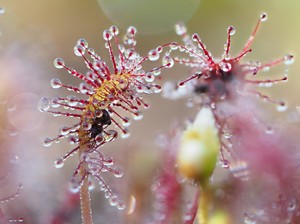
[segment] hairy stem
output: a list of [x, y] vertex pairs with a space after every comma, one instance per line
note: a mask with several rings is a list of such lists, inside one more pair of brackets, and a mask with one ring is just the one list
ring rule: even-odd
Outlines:
[[81, 210], [82, 224], [93, 224], [92, 217], [92, 213], [90, 199], [89, 186], [89, 182], [87, 176], [84, 180], [83, 184], [80, 189], [80, 194]]

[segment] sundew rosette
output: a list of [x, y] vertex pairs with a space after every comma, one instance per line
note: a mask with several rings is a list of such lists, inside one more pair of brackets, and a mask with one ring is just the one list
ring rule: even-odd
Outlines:
[[87, 67], [88, 71], [84, 73], [79, 72], [65, 64], [64, 60], [60, 58], [54, 59], [54, 66], [59, 69], [64, 69], [70, 74], [82, 81], [78, 86], [63, 84], [59, 79], [55, 78], [51, 80], [51, 85], [54, 89], [65, 88], [76, 95], [57, 97], [50, 99], [45, 97], [40, 100], [39, 107], [40, 111], [50, 113], [55, 116], [62, 116], [73, 117], [77, 120], [73, 126], [63, 126], [60, 130], [59, 134], [54, 138], [45, 138], [44, 145], [48, 147], [54, 142], [58, 142], [64, 138], [68, 138], [71, 145], [76, 145], [76, 147], [62, 157], [55, 161], [55, 166], [58, 168], [62, 167], [66, 159], [78, 152], [79, 154], [79, 162], [74, 172], [71, 182], [71, 190], [77, 192], [82, 186], [85, 181], [93, 177], [99, 182], [101, 188], [105, 193], [105, 197], [110, 199], [110, 204], [122, 209], [124, 208], [124, 204], [119, 201], [103, 179], [101, 175], [102, 172], [109, 172], [118, 177], [122, 177], [122, 172], [120, 168], [114, 166], [114, 159], [110, 157], [105, 158], [101, 151], [101, 147], [105, 144], [114, 140], [120, 134], [122, 138], [129, 137], [129, 132], [127, 128], [130, 124], [131, 119], [123, 114], [131, 115], [134, 120], [139, 120], [143, 117], [140, 111], [141, 108], [147, 108], [150, 106], [144, 101], [143, 96], [153, 93], [160, 93], [161, 87], [153, 81], [160, 73], [160, 69], [168, 66], [162, 66], [151, 69], [148, 71], [143, 70], [142, 65], [149, 59], [149, 55], [144, 57], [140, 56], [136, 49], [136, 42], [135, 37], [137, 30], [133, 27], [129, 27], [123, 40], [124, 44], [120, 43], [118, 37], [119, 31], [116, 26], [112, 26], [103, 32], [103, 37], [105, 41], [105, 46], [108, 51], [111, 65], [107, 64], [93, 49], [89, 47], [87, 41], [83, 39], [79, 39], [74, 49], [75, 55], [83, 58], [84, 62]]
[[[163, 94], [166, 98], [175, 99], [188, 97], [187, 106], [195, 106], [201, 108], [205, 106], [210, 108], [213, 113], [221, 142], [221, 152], [220, 161], [223, 167], [229, 167], [230, 160], [235, 160], [239, 157], [233, 152], [232, 148], [233, 144], [231, 138], [233, 134], [230, 121], [231, 118], [238, 114], [251, 111], [252, 116], [248, 119], [252, 119], [253, 123], [262, 122], [261, 114], [261, 110], [258, 105], [256, 98], [260, 99], [264, 102], [275, 104], [278, 111], [283, 111], [287, 109], [287, 103], [281, 100], [274, 99], [260, 92], [256, 87], [270, 87], [276, 84], [288, 81], [288, 66], [294, 62], [294, 57], [288, 54], [278, 59], [265, 63], [254, 61], [244, 61], [245, 56], [252, 52], [252, 45], [261, 23], [267, 21], [267, 13], [262, 13], [248, 40], [238, 55], [234, 57], [230, 56], [231, 42], [231, 38], [237, 32], [233, 26], [229, 26], [227, 30], [227, 38], [222, 56], [216, 59], [214, 58], [200, 38], [198, 34], [189, 35], [185, 26], [182, 24], [176, 24], [176, 33], [181, 36], [183, 40], [183, 44], [174, 42], [163, 45], [165, 49], [164, 57], [173, 62], [190, 68], [191, 73], [187, 75], [187, 78], [181, 81], [176, 85], [167, 81], [163, 87]], [[269, 71], [272, 67], [282, 64], [286, 66], [281, 77], [277, 78], [265, 79], [259, 78], [260, 73]], [[273, 126], [264, 123], [266, 132], [271, 133]], [[174, 52], [178, 52], [176, 56]]]

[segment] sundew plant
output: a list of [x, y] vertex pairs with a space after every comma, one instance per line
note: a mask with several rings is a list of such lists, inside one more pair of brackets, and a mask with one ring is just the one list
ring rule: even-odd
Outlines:
[[[120, 38], [119, 29], [114, 25], [102, 33], [110, 60], [106, 61], [90, 47], [85, 39], [79, 39], [74, 48], [75, 55], [82, 58], [88, 71], [78, 71], [69, 66], [60, 58], [54, 59], [54, 66], [65, 71], [82, 82], [77, 86], [62, 83], [59, 78], [53, 78], [50, 83], [54, 89], [64, 88], [70, 91], [71, 95], [49, 98], [43, 97], [39, 103], [39, 110], [57, 116], [73, 117], [74, 124], [70, 126], [62, 126], [57, 136], [44, 139], [44, 147], [50, 147], [52, 143], [67, 138], [70, 144], [75, 147], [55, 161], [55, 168], [62, 168], [70, 156], [77, 154], [78, 161], [70, 181], [70, 191], [74, 194], [80, 193], [82, 223], [93, 223], [89, 191], [94, 188], [93, 182], [97, 182], [110, 204], [121, 210], [126, 209], [126, 202], [119, 198], [104, 178], [103, 173], [108, 172], [117, 177], [122, 177], [124, 170], [115, 164], [114, 158], [105, 156], [102, 149], [119, 137], [128, 138], [131, 120], [140, 120], [143, 116], [140, 109], [148, 108], [147, 95], [163, 92], [164, 97], [174, 100], [185, 97], [188, 105], [198, 111], [196, 117], [188, 121], [186, 127], [181, 123], [172, 126], [169, 134], [158, 137], [157, 142], [162, 151], [162, 162], [153, 181], [153, 207], [148, 209], [147, 217], [137, 216], [141, 220], [134, 220], [139, 223], [188, 223], [211, 224], [250, 223], [299, 223], [299, 185], [297, 175], [299, 167], [292, 158], [297, 156], [298, 145], [295, 139], [285, 135], [272, 124], [264, 120], [267, 115], [260, 102], [272, 103], [279, 112], [288, 109], [285, 102], [266, 95], [257, 89], [288, 81], [288, 66], [293, 63], [294, 57], [288, 54], [268, 62], [246, 61], [246, 57], [253, 52], [252, 45], [262, 23], [267, 20], [267, 13], [262, 13], [244, 46], [236, 56], [231, 55], [232, 39], [237, 30], [232, 26], [228, 26], [223, 55], [214, 58], [197, 33], [189, 35], [184, 24], [180, 23], [175, 26], [176, 32], [184, 42], [174, 40], [148, 51], [148, 55], [142, 57], [138, 52], [138, 45], [136, 39], [137, 31], [136, 27], [129, 27], [124, 37]], [[186, 66], [190, 72], [182, 75], [182, 81], [172, 80], [171, 76], [163, 76], [165, 69], [176, 71], [175, 66]], [[282, 77], [262, 79], [261, 74], [279, 65], [283, 65]], [[215, 182], [216, 170], [222, 170], [228, 174], [227, 181]], [[268, 194], [264, 194], [265, 189], [272, 189]], [[162, 84], [163, 88], [154, 81], [157, 80]]]

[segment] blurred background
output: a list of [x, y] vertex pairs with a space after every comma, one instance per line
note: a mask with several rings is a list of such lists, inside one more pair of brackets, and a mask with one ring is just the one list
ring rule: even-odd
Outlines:
[[[63, 58], [68, 65], [82, 72], [86, 71], [83, 61], [74, 55], [73, 48], [79, 38], [85, 38], [103, 59], [108, 58], [108, 54], [104, 47], [102, 32], [114, 24], [119, 26], [121, 36], [131, 24], [138, 28], [137, 48], [141, 55], [146, 55], [148, 51], [164, 43], [180, 40], [173, 30], [174, 24], [180, 21], [185, 22], [190, 33], [197, 32], [215, 57], [222, 54], [224, 44], [226, 40], [226, 30], [229, 25], [234, 25], [237, 31], [232, 40], [232, 56], [240, 51], [262, 12], [268, 12], [268, 21], [262, 25], [253, 46], [254, 50], [246, 59], [266, 62], [281, 57], [287, 53], [295, 54], [296, 62], [290, 67], [289, 82], [277, 85], [267, 91], [272, 97], [287, 100], [289, 108], [284, 117], [293, 116], [300, 111], [299, 84], [299, 75], [300, 63], [297, 57], [300, 53], [300, 13], [300, 2], [292, 0], [253, 0], [249, 1], [231, 0], [154, 0], [150, 1], [134, 0], [54, 0], [48, 1], [26, 0], [0, 0], [0, 5], [5, 12], [0, 15], [0, 58], [1, 142], [0, 175], [12, 171], [1, 185], [0, 198], [12, 194], [20, 181], [24, 186], [20, 197], [2, 206], [4, 213], [11, 217], [25, 217], [24, 223], [50, 223], [51, 217], [66, 203], [68, 183], [76, 162], [76, 156], [68, 161], [62, 169], [55, 169], [52, 162], [72, 148], [64, 142], [48, 148], [43, 148], [42, 141], [46, 136], [55, 137], [62, 125], [71, 124], [74, 120], [61, 117], [55, 118], [45, 113], [40, 113], [37, 109], [38, 100], [44, 96], [62, 96], [67, 92], [51, 89], [49, 83], [52, 78], [59, 78], [66, 84], [75, 84], [76, 80], [65, 72], [54, 68], [53, 61], [57, 56]], [[172, 101], [164, 99], [159, 95], [153, 95], [145, 99], [151, 104], [150, 110], [144, 111], [144, 119], [133, 123], [130, 128], [131, 138], [124, 140], [118, 139], [104, 150], [106, 155], [114, 155], [117, 164], [124, 168], [125, 176], [121, 179], [107, 177], [113, 189], [126, 201], [130, 194], [129, 185], [133, 183], [142, 185], [142, 189], [150, 192], [151, 181], [157, 160], [155, 140], [158, 135], [166, 132], [175, 120], [184, 125], [185, 119], [195, 117], [195, 109], [186, 108], [184, 100]], [[123, 223], [119, 220], [123, 213], [109, 206], [102, 193], [96, 188], [92, 196], [95, 217], [111, 220], [106, 223]], [[175, 68], [165, 71], [161, 81], [183, 79], [188, 70], [176, 65]], [[74, 210], [68, 223], [80, 223], [79, 207], [74, 206]], [[265, 77], [280, 77], [285, 69], [281, 67], [270, 71]], [[143, 183], [137, 183], [137, 178], [143, 178]], [[18, 155], [18, 163], [14, 160]], [[8, 162], [13, 158], [14, 163]]]

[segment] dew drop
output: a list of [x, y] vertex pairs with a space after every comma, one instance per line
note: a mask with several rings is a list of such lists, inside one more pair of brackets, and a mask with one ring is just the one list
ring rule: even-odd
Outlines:
[[107, 135], [105, 137], [106, 142], [109, 142], [113, 140], [117, 137], [118, 133], [114, 130], [109, 130], [108, 132], [107, 130]]
[[71, 193], [78, 193], [80, 189], [80, 184], [74, 179], [72, 179], [69, 184], [69, 189]]
[[70, 106], [76, 106], [78, 104], [77, 99], [75, 96], [69, 95], [71, 96], [67, 96], [68, 104]]
[[123, 177], [124, 173], [122, 169], [118, 167], [114, 169], [113, 173], [116, 178], [120, 178]]
[[187, 31], [187, 30], [184, 24], [183, 23], [179, 23], [175, 25], [175, 30], [177, 35], [182, 35], [186, 33]]
[[220, 161], [221, 163], [222, 168], [227, 169], [229, 168], [230, 164], [230, 162], [226, 159], [224, 159]]
[[41, 98], [38, 104], [38, 109], [42, 112], [43, 112], [47, 111], [50, 107], [50, 100], [48, 98], [44, 97], [42, 98]]
[[170, 56], [166, 55], [165, 55], [162, 60], [163, 67], [164, 66], [168, 68], [170, 68], [174, 66], [174, 61]]
[[127, 117], [126, 117], [122, 120], [122, 124], [125, 128], [126, 127], [130, 126], [131, 123], [129, 118]]
[[89, 191], [91, 191], [95, 189], [95, 184], [91, 181], [89, 181], [89, 186], [88, 187]]
[[265, 132], [265, 133], [270, 135], [274, 133], [274, 129], [273, 128], [269, 126], [269, 128], [268, 126]]
[[263, 22], [267, 21], [268, 17], [267, 18], [267, 13], [262, 13], [260, 17], [261, 22]]
[[137, 31], [137, 29], [135, 27], [131, 26], [127, 29], [127, 35], [130, 37], [134, 37], [136, 35]]
[[119, 30], [117, 26], [114, 25], [110, 27], [110, 30], [113, 36], [117, 36], [119, 34]]
[[170, 44], [170, 49], [173, 50], [177, 50], [178, 48], [178, 43], [174, 42]]
[[295, 211], [298, 206], [297, 207], [297, 202], [295, 198], [294, 198], [288, 203], [287, 207], [287, 211], [289, 212], [291, 212]]
[[155, 75], [153, 76], [159, 76], [161, 73], [161, 69], [156, 69], [151, 72]]
[[160, 93], [162, 91], [162, 87], [159, 85], [153, 85], [151, 88], [151, 90], [155, 93]]
[[265, 66], [264, 68], [263, 66], [263, 71], [266, 72], [268, 72], [270, 70], [270, 66]]
[[60, 133], [60, 134], [66, 136], [64, 135], [68, 135], [70, 131], [69, 127], [65, 126], [63, 126], [62, 128], [61, 126]]
[[81, 56], [85, 54], [85, 48], [81, 45], [76, 45], [74, 48], [74, 54], [77, 56]]
[[109, 200], [109, 204], [112, 206], [117, 206], [118, 202], [118, 198], [117, 200], [116, 196], [112, 196], [114, 197], [110, 197]]
[[229, 72], [230, 71], [232, 67], [230, 63], [225, 62], [221, 62], [220, 64], [219, 62], [220, 69], [225, 72]]
[[62, 85], [61, 79], [60, 81], [58, 78], [53, 78], [52, 80], [51, 78], [50, 84], [52, 88], [57, 89], [61, 87]]
[[76, 136], [70, 136], [68, 140], [71, 145], [72, 145], [76, 143], [77, 143], [78, 139]]
[[77, 45], [80, 45], [84, 47], [84, 48], [88, 48], [88, 43], [84, 38], [80, 38], [77, 42]]
[[141, 120], [143, 118], [143, 114], [141, 112], [137, 112], [133, 114], [133, 119], [136, 120]]
[[98, 144], [98, 145], [102, 143], [104, 139], [102, 134], [98, 134], [95, 138], [96, 144]]
[[200, 39], [199, 35], [197, 33], [193, 33], [195, 34], [192, 34], [192, 40], [195, 41], [199, 41]]
[[52, 98], [50, 102], [52, 107], [54, 108], [58, 108], [60, 106], [59, 101], [59, 99], [57, 98]]
[[64, 160], [60, 158], [60, 159], [55, 160], [55, 163], [54, 161], [55, 168], [59, 168], [58, 169], [63, 167], [64, 165]]
[[92, 125], [91, 123], [87, 122], [83, 122], [82, 125], [81, 124], [83, 130], [87, 131], [91, 129]]
[[103, 39], [106, 41], [110, 41], [112, 38], [112, 34], [110, 30], [104, 30], [103, 33]]
[[155, 78], [154, 74], [152, 73], [147, 73], [144, 78], [145, 78], [145, 81], [148, 82], [153, 82]]
[[284, 102], [280, 102], [278, 103], [276, 108], [278, 112], [281, 112], [286, 111], [288, 107], [286, 103]]
[[294, 63], [294, 56], [289, 54], [284, 57], [284, 62], [286, 65], [290, 65]]
[[61, 58], [57, 58], [54, 60], [54, 64], [55, 68], [61, 69], [64, 68], [65, 64], [64, 60]]
[[124, 210], [126, 207], [125, 203], [118, 201], [117, 205], [116, 205], [118, 210]]
[[5, 12], [5, 8], [4, 7], [0, 7], [0, 15], [4, 14]]
[[148, 52], [148, 57], [150, 61], [157, 61], [158, 60], [160, 56], [157, 50], [155, 49], [151, 50]]
[[127, 138], [131, 135], [130, 134], [129, 130], [125, 128], [121, 135], [122, 138]]
[[51, 146], [53, 141], [51, 141], [53, 140], [49, 138], [45, 138], [43, 142], [43, 144], [46, 148], [47, 147]]
[[235, 34], [236, 33], [236, 29], [232, 26], [229, 26], [227, 32], [228, 30], [228, 34], [231, 36]]
[[114, 164], [114, 160], [113, 157], [110, 157], [106, 158], [103, 162], [103, 164], [107, 165], [105, 166], [110, 166]]

